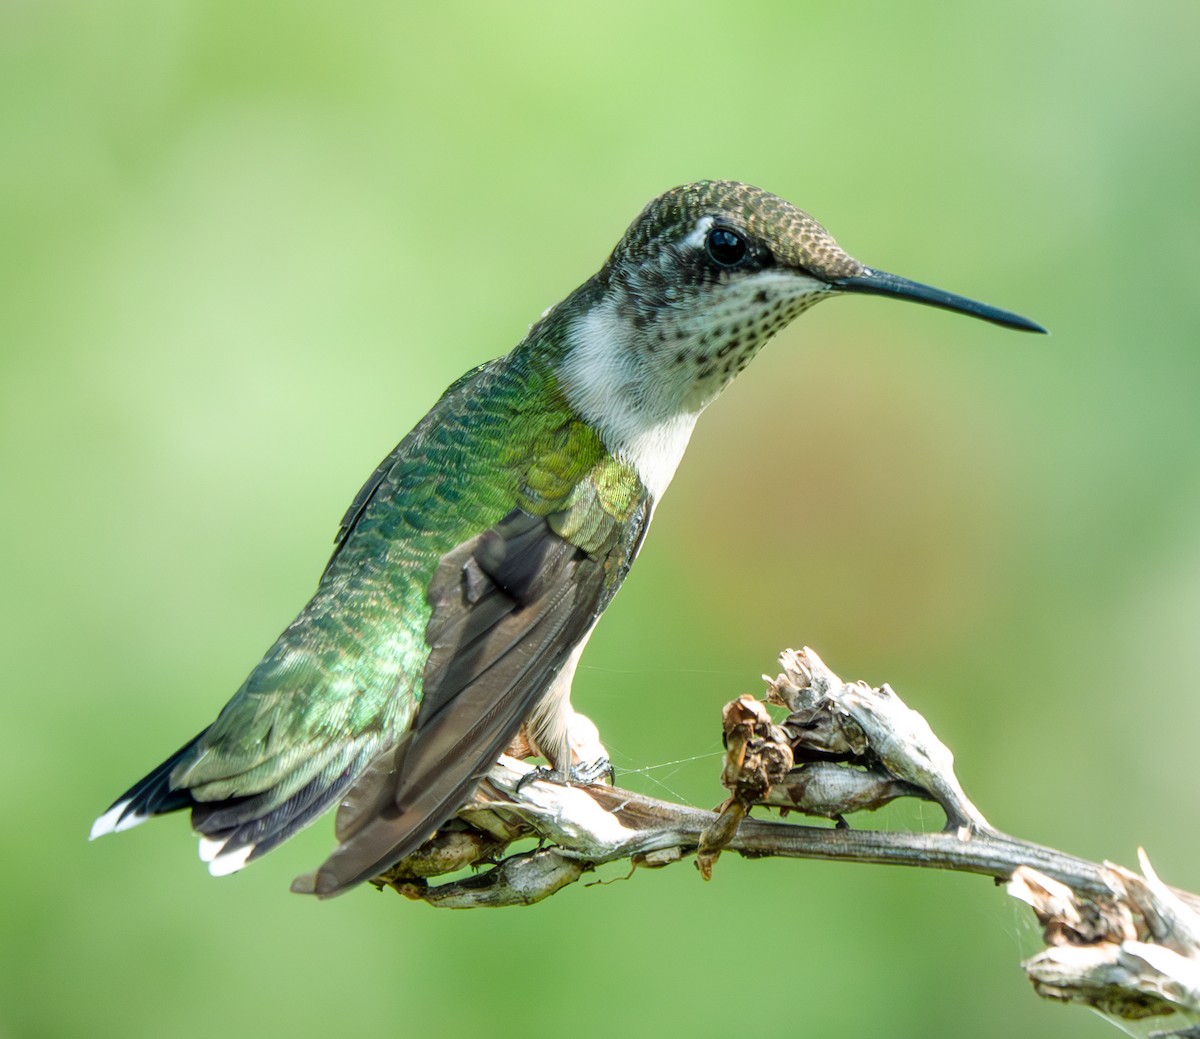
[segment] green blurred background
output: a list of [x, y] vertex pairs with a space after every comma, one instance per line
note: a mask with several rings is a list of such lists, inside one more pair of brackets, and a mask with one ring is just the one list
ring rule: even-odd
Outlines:
[[[539, 313], [595, 270], [642, 203], [670, 185], [706, 176], [751, 180], [811, 209], [860, 260], [1034, 316], [1055, 334], [1026, 337], [939, 312], [867, 298], [822, 305], [780, 336], [703, 420], [630, 584], [597, 632], [576, 682], [575, 703], [599, 722], [626, 785], [703, 804], [717, 803], [719, 705], [759, 684], [783, 646], [811, 644], [843, 675], [891, 682], [955, 749], [964, 785], [997, 825], [1029, 839], [1130, 864], [1143, 843], [1166, 879], [1195, 891], [1200, 655], [1200, 315], [1195, 287], [1200, 251], [1200, 8], [1191, 0], [1134, 7], [1122, 2], [770, 4], [439, 5], [10, 0], [0, 8], [0, 423], [3, 457], [3, 634], [0, 1036], [109, 1036], [523, 1034], [718, 1035], [744, 1030], [865, 1037], [1112, 1034], [1096, 1017], [1036, 1000], [1016, 964], [1035, 944], [1027, 918], [981, 878], [855, 866], [723, 858], [710, 885], [687, 863], [606, 886], [577, 886], [530, 910], [444, 913], [367, 890], [321, 905], [286, 889], [331, 846], [328, 820], [233, 879], [209, 879], [179, 816], [89, 846], [87, 826], [123, 788], [208, 722], [313, 588], [342, 510], [375, 464], [461, 370], [509, 349]], [[859, 824], [939, 825], [937, 813], [898, 809]]]

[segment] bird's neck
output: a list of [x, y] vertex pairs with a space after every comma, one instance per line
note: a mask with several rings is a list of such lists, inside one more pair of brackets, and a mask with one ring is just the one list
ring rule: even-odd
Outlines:
[[557, 367], [557, 382], [569, 405], [600, 435], [609, 452], [632, 466], [655, 501], [665, 492], [684, 453], [698, 416], [722, 389], [715, 380], [697, 380], [695, 365], [686, 363], [692, 354], [685, 341], [662, 340], [656, 327], [638, 321], [610, 295], [566, 317], [563, 332], [563, 351]]
[[830, 293], [828, 284], [781, 270], [706, 288], [703, 298], [687, 297], [680, 288], [640, 268], [615, 274], [608, 267], [547, 313], [531, 331], [529, 342], [542, 343], [564, 401], [598, 432], [610, 453], [632, 465], [655, 500], [661, 496], [675, 473], [699, 415], [744, 368], [768, 339], [807, 307]]

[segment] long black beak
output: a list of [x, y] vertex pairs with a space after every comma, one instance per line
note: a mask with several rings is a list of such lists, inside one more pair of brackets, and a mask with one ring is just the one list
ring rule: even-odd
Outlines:
[[832, 279], [829, 283], [840, 291], [880, 295], [919, 303], [965, 314], [1012, 329], [1045, 334], [1047, 330], [1035, 322], [1019, 315], [954, 294], [875, 269], [864, 268], [861, 275]]

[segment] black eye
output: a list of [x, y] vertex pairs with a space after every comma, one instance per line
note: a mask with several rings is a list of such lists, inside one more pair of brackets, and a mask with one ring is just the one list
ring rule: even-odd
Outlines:
[[726, 266], [733, 266], [741, 262], [747, 253], [747, 244], [744, 238], [732, 230], [722, 227], [714, 227], [708, 232], [706, 240], [706, 248], [710, 257], [719, 264]]

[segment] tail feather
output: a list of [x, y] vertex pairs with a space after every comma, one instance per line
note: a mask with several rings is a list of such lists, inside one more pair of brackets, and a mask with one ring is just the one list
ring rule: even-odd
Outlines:
[[89, 835], [89, 840], [111, 833], [127, 830], [153, 817], [189, 807], [194, 803], [188, 791], [174, 788], [170, 782], [170, 776], [175, 767], [205, 735], [207, 729], [186, 744], [123, 794], [94, 822]]
[[330, 808], [347, 791], [374, 748], [358, 748], [358, 754], [337, 754], [308, 781], [296, 785], [296, 775], [286, 776], [266, 790], [212, 801], [198, 800], [190, 787], [173, 785], [171, 778], [197, 749], [208, 731], [204, 730], [127, 791], [93, 824], [89, 839], [131, 828], [154, 816], [190, 808], [192, 828], [200, 835], [200, 856], [214, 876], [235, 872], [292, 836]]
[[[283, 842], [327, 811], [350, 787], [359, 769], [356, 762], [329, 775], [330, 769], [323, 771], [281, 803], [269, 808], [264, 795], [232, 801], [195, 804], [192, 813], [192, 826], [202, 837], [202, 857], [209, 863], [210, 873], [223, 868], [230, 861], [241, 858], [241, 864], [255, 860]], [[247, 811], [250, 802], [258, 802], [258, 812]]]

